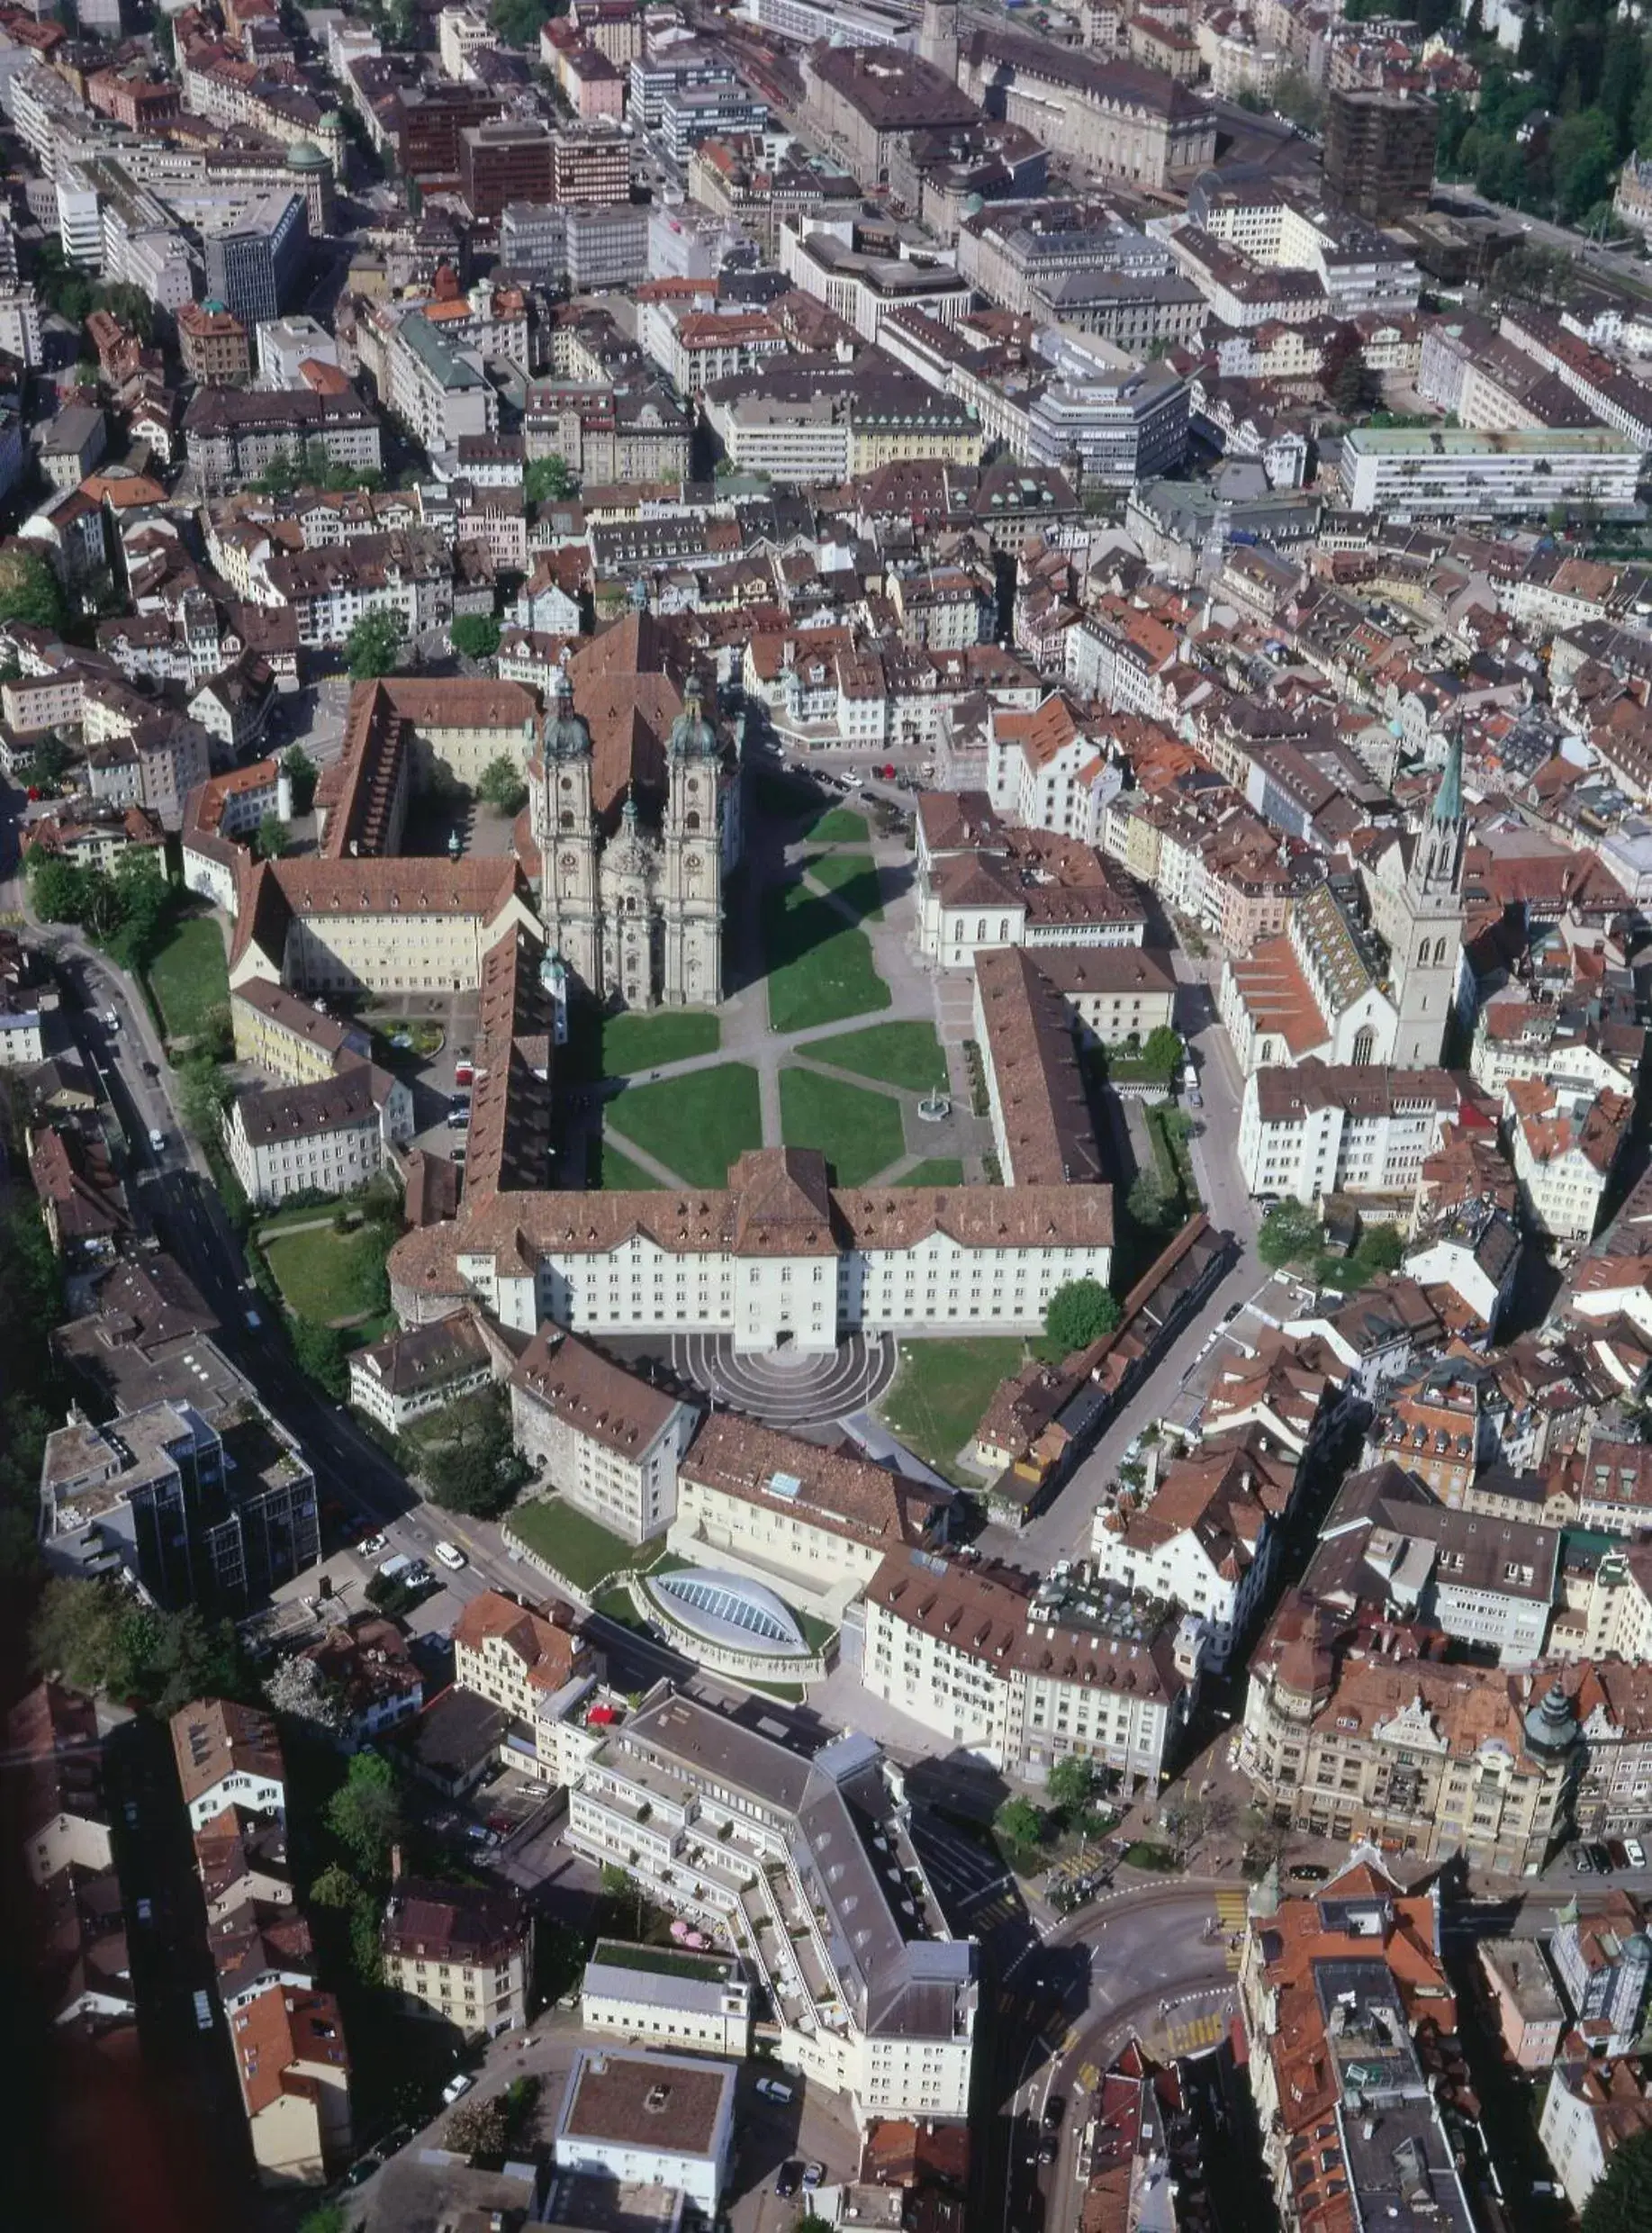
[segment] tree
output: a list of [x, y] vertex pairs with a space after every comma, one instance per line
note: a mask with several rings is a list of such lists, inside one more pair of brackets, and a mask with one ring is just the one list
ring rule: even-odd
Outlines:
[[315, 1321], [298, 1316], [290, 1323], [289, 1333], [293, 1357], [301, 1370], [336, 1400], [343, 1400], [348, 1388], [342, 1338], [337, 1329]]
[[501, 637], [500, 624], [490, 615], [462, 615], [452, 621], [449, 637], [455, 649], [468, 657], [477, 660], [492, 657], [498, 653]]
[[125, 1665], [121, 1631], [131, 1602], [114, 1584], [63, 1577], [47, 1581], [29, 1636], [33, 1664], [44, 1673], [59, 1672], [72, 1687], [87, 1691], [104, 1690]]
[[1596, 2182], [1581, 2215], [1582, 2233], [1652, 2233], [1652, 2132], [1643, 2131], [1631, 2134], [1612, 2151], [1602, 2176]]
[[361, 1888], [348, 1870], [339, 1864], [332, 1863], [320, 1872], [311, 1884], [309, 1896], [311, 1903], [326, 1909], [342, 1911], [351, 1909], [360, 1895]]
[[59, 855], [32, 846], [27, 862], [30, 899], [34, 913], [42, 922], [80, 924], [86, 921], [90, 907], [91, 889], [87, 872]]
[[1041, 1840], [1043, 1829], [1042, 1819], [1036, 1808], [1027, 1799], [1013, 1798], [1000, 1805], [994, 1817], [994, 1828], [1009, 1846], [1024, 1849], [1036, 1847]]
[[1319, 1220], [1307, 1207], [1292, 1199], [1277, 1204], [1265, 1216], [1258, 1238], [1258, 1252], [1263, 1261], [1276, 1270], [1319, 1250], [1323, 1236]]
[[44, 737], [36, 745], [20, 773], [20, 779], [26, 788], [37, 789], [44, 792], [55, 791], [67, 776], [73, 764], [72, 755], [61, 738], [53, 734]]
[[1272, 91], [1272, 100], [1275, 113], [1306, 134], [1317, 134], [1323, 124], [1324, 105], [1323, 98], [1301, 72], [1286, 71], [1276, 79]]
[[111, 880], [113, 919], [101, 936], [104, 945], [123, 968], [135, 972], [145, 968], [160, 945], [174, 903], [174, 893], [165, 876], [158, 850], [148, 847], [128, 847], [118, 856]]
[[493, 26], [504, 44], [527, 48], [537, 47], [541, 28], [549, 17], [550, 10], [539, 0], [495, 0], [491, 14]]
[[455, 1401], [408, 1428], [407, 1438], [418, 1455], [419, 1469], [435, 1501], [451, 1512], [491, 1517], [506, 1508], [521, 1485], [527, 1470], [514, 1448], [509, 1404], [502, 1388], [492, 1387]]
[[1614, 133], [1609, 118], [1598, 108], [1586, 108], [1563, 118], [1550, 135], [1549, 150], [1560, 214], [1567, 222], [1575, 222], [1587, 215], [1597, 203], [1610, 199], [1615, 166]]
[[1117, 1326], [1123, 1315], [1118, 1301], [1099, 1281], [1091, 1278], [1066, 1282], [1052, 1294], [1046, 1310], [1045, 1327], [1049, 1339], [1069, 1355], [1085, 1348]]
[[1145, 1067], [1155, 1075], [1168, 1080], [1173, 1077], [1183, 1058], [1183, 1044], [1179, 1035], [1171, 1026], [1160, 1025], [1150, 1033], [1142, 1047], [1142, 1061]]
[[1052, 1804], [1063, 1813], [1075, 1815], [1087, 1806], [1096, 1788], [1097, 1772], [1090, 1759], [1076, 1755], [1065, 1755], [1052, 1765], [1048, 1776], [1047, 1792]]
[[348, 1719], [335, 1686], [328, 1682], [314, 1661], [301, 1651], [282, 1659], [264, 1685], [264, 1695], [272, 1711], [305, 1722], [329, 1736], [341, 1733]]
[[460, 2102], [447, 2119], [443, 2137], [445, 2148], [455, 2154], [468, 2156], [502, 2156], [509, 2143], [509, 2126], [502, 2100], [497, 2095], [483, 2100], [469, 2099]]
[[578, 492], [578, 478], [562, 455], [553, 454], [529, 462], [524, 475], [525, 499], [531, 511], [546, 502], [567, 501]]
[[485, 767], [477, 783], [477, 797], [513, 818], [527, 802], [528, 790], [520, 767], [509, 755], [501, 754]]
[[406, 637], [406, 623], [399, 610], [385, 608], [368, 612], [355, 624], [345, 644], [346, 666], [353, 681], [374, 680], [393, 672]]
[[155, 330], [155, 304], [138, 285], [124, 282], [113, 282], [98, 286], [95, 291], [95, 306], [107, 311], [147, 345], [153, 339]]
[[394, 1773], [389, 1762], [375, 1752], [359, 1752], [351, 1757], [346, 1781], [329, 1803], [327, 1818], [329, 1828], [363, 1876], [381, 1880], [388, 1876], [391, 1850], [402, 1833], [402, 1817]]
[[280, 765], [288, 777], [292, 787], [293, 812], [299, 816], [308, 815], [312, 806], [320, 769], [301, 746], [293, 744], [283, 756]]
[[48, 562], [32, 552], [14, 547], [0, 551], [0, 621], [14, 620], [60, 635], [68, 617], [60, 586]]
[[1346, 355], [1324, 383], [1327, 399], [1343, 417], [1353, 418], [1369, 408], [1373, 400], [1374, 384], [1359, 355]]
[[[342, 2203], [332, 2202], [323, 2204], [309, 2212], [299, 2221], [298, 2233], [347, 2233], [347, 2216]], [[167, 19], [160, 17], [158, 21], [165, 23]]]
[[216, 1144], [221, 1136], [222, 1116], [234, 1091], [230, 1081], [210, 1055], [194, 1053], [174, 1066], [177, 1087], [176, 1103], [186, 1131], [202, 1144]]
[[[157, 55], [165, 68], [171, 70], [176, 67], [176, 34], [171, 20], [162, 12], [157, 11], [151, 33]], [[306, 2225], [300, 2233], [311, 2233], [311, 2228]]]
[[254, 838], [253, 852], [259, 860], [277, 860], [284, 854], [288, 843], [288, 832], [286, 825], [276, 812], [269, 811], [262, 817]]

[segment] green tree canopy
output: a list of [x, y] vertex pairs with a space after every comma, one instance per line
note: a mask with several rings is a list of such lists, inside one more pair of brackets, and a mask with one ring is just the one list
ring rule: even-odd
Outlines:
[[51, 733], [38, 742], [20, 772], [19, 779], [26, 788], [37, 788], [43, 791], [53, 791], [62, 783], [73, 764], [73, 756], [60, 737]]
[[406, 1437], [418, 1454], [418, 1465], [434, 1499], [449, 1512], [492, 1517], [509, 1506], [525, 1478], [525, 1469], [513, 1446], [509, 1403], [501, 1388], [492, 1387], [458, 1399], [411, 1425]]
[[289, 836], [286, 825], [276, 812], [271, 811], [262, 816], [254, 838], [253, 849], [257, 857], [262, 860], [276, 860], [284, 855], [287, 848]]
[[15, 620], [60, 635], [68, 616], [59, 581], [47, 561], [34, 553], [14, 547], [0, 552], [0, 621]]
[[358, 1752], [351, 1757], [346, 1780], [329, 1803], [327, 1824], [361, 1875], [375, 1879], [387, 1878], [392, 1849], [402, 1833], [402, 1813], [394, 1773], [389, 1762], [375, 1752]]
[[1052, 1804], [1063, 1813], [1075, 1813], [1086, 1807], [1095, 1792], [1097, 1778], [1096, 1766], [1087, 1758], [1069, 1753], [1052, 1765], [1047, 1784], [1047, 1793]]
[[1270, 1207], [1264, 1219], [1258, 1238], [1258, 1252], [1263, 1261], [1276, 1270], [1319, 1250], [1323, 1236], [1319, 1220], [1306, 1206], [1290, 1199]]
[[32, 846], [27, 857], [30, 900], [34, 912], [43, 922], [81, 924], [86, 920], [91, 900], [89, 872], [56, 854]]
[[1582, 2233], [1652, 2233], [1652, 2133], [1639, 2131], [1627, 2138], [1612, 2151], [1603, 2174], [1587, 2199], [1581, 2218]]
[[1037, 1809], [1026, 1799], [1016, 1797], [1008, 1800], [999, 1806], [994, 1817], [994, 1825], [1001, 1837], [1010, 1845], [1024, 1849], [1034, 1848], [1042, 1838], [1043, 1822]]
[[393, 672], [406, 638], [406, 624], [401, 613], [389, 608], [366, 613], [351, 630], [345, 646], [346, 664], [353, 681], [374, 680]]
[[478, 661], [491, 657], [498, 653], [501, 637], [499, 622], [489, 615], [460, 615], [451, 623], [450, 638], [455, 649], [466, 656]]
[[528, 788], [520, 766], [510, 755], [501, 754], [485, 767], [477, 783], [477, 796], [504, 813], [515, 816], [527, 802]]
[[233, 1094], [232, 1083], [212, 1058], [205, 1053], [193, 1053], [176, 1064], [176, 1103], [185, 1128], [194, 1139], [203, 1144], [216, 1142], [221, 1135], [222, 1116]]
[[1142, 1047], [1142, 1060], [1147, 1068], [1156, 1075], [1168, 1080], [1174, 1075], [1183, 1057], [1183, 1043], [1179, 1035], [1172, 1026], [1160, 1025], [1150, 1033]]
[[298, 815], [307, 815], [312, 807], [319, 770], [316, 764], [299, 744], [289, 746], [279, 764], [292, 784], [293, 812]]
[[525, 497], [530, 510], [547, 501], [555, 502], [566, 501], [576, 493], [579, 484], [578, 478], [562, 455], [553, 454], [532, 461], [527, 466], [524, 476]]
[[301, 1370], [336, 1400], [342, 1400], [348, 1390], [348, 1375], [343, 1341], [338, 1329], [301, 1316], [293, 1320], [288, 1328], [293, 1354]]
[[540, 0], [493, 0], [492, 17], [493, 26], [504, 44], [529, 48], [537, 46], [541, 28], [549, 18], [552, 10]]
[[1045, 1328], [1051, 1341], [1070, 1355], [1113, 1330], [1120, 1323], [1122, 1313], [1118, 1300], [1096, 1279], [1083, 1279], [1064, 1283], [1052, 1297], [1046, 1310]]

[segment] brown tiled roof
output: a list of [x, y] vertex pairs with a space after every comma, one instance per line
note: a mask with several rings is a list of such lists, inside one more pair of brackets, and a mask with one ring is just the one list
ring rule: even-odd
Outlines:
[[267, 1714], [224, 1699], [201, 1699], [185, 1705], [173, 1715], [170, 1725], [176, 1762], [186, 1805], [207, 1793], [235, 1769], [279, 1782], [284, 1780], [284, 1767], [275, 1721]]
[[1024, 949], [1009, 948], [976, 955], [976, 981], [987, 1055], [994, 1081], [1007, 1158], [1007, 1178], [1017, 1185], [1059, 1185], [1097, 1181], [1102, 1170], [1064, 1002]]
[[514, 1387], [553, 1411], [559, 1419], [623, 1457], [634, 1458], [648, 1449], [678, 1409], [675, 1399], [623, 1369], [571, 1333], [564, 1333], [548, 1323], [542, 1326], [519, 1361], [510, 1377]]
[[522, 1663], [525, 1677], [534, 1687], [553, 1694], [571, 1678], [585, 1648], [571, 1629], [546, 1619], [492, 1589], [468, 1601], [450, 1632], [455, 1642], [479, 1652], [490, 1637], [504, 1641]]
[[248, 2117], [257, 2117], [286, 2094], [311, 2095], [314, 2080], [293, 2066], [302, 2063], [332, 2067], [348, 2081], [349, 2063], [338, 2002], [330, 1993], [272, 1986], [231, 2016], [230, 2022], [237, 2068]]
[[517, 1890], [405, 1879], [393, 1885], [383, 1927], [382, 1943], [386, 1953], [473, 1966], [504, 1962], [524, 1947], [528, 1926], [521, 1896]]
[[734, 1413], [715, 1413], [704, 1422], [680, 1466], [680, 1476], [745, 1502], [780, 1511], [783, 1505], [776, 1480], [786, 1483], [783, 1508], [810, 1522], [872, 1545], [915, 1545], [921, 1541], [934, 1514], [952, 1502], [952, 1492], [898, 1476], [844, 1447], [829, 1451]]

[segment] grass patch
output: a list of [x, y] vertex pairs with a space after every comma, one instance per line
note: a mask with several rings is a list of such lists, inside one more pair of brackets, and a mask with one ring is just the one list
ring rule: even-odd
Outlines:
[[783, 1140], [790, 1146], [817, 1148], [825, 1154], [839, 1187], [861, 1187], [906, 1152], [900, 1106], [886, 1096], [794, 1067], [781, 1069], [779, 1080]]
[[625, 1191], [662, 1190], [662, 1182], [617, 1147], [611, 1140], [604, 1136], [598, 1144], [598, 1172], [592, 1183], [598, 1189]]
[[1126, 1848], [1123, 1857], [1125, 1863], [1139, 1869], [1158, 1873], [1173, 1873], [1178, 1868], [1177, 1855], [1168, 1847], [1153, 1841], [1135, 1840]]
[[384, 1229], [365, 1225], [348, 1234], [335, 1234], [329, 1223], [310, 1229], [273, 1234], [262, 1246], [287, 1307], [296, 1315], [329, 1324], [381, 1315], [385, 1307], [384, 1267], [387, 1242]]
[[635, 1546], [560, 1500], [534, 1499], [516, 1505], [509, 1515], [509, 1525], [525, 1544], [581, 1589], [590, 1592], [614, 1572], [645, 1564], [657, 1545]]
[[796, 882], [764, 895], [763, 919], [771, 1028], [777, 1033], [789, 1033], [882, 1009], [890, 1005], [892, 994], [876, 971], [870, 943], [862, 929], [844, 924], [835, 907]]
[[824, 844], [867, 845], [870, 837], [869, 826], [864, 815], [843, 806], [833, 806], [818, 816], [810, 825], [806, 835], [810, 841]]
[[851, 908], [858, 920], [882, 921], [883, 914], [876, 870], [870, 854], [845, 852], [807, 856], [799, 866], [815, 882], [835, 894], [841, 904]]
[[792, 1605], [791, 1610], [800, 1630], [811, 1650], [822, 1655], [838, 1632], [836, 1623], [826, 1622]]
[[951, 1158], [935, 1158], [920, 1162], [903, 1177], [892, 1182], [899, 1186], [932, 1188], [960, 1186], [965, 1181], [962, 1160]]
[[610, 1120], [622, 1143], [633, 1142], [691, 1186], [723, 1188], [730, 1164], [743, 1153], [762, 1145], [762, 1120], [757, 1071], [746, 1063], [728, 1063], [660, 1083], [628, 1089], [610, 1108]]
[[879, 1407], [881, 1416], [907, 1446], [949, 1479], [963, 1480], [956, 1467], [956, 1454], [969, 1442], [999, 1382], [1022, 1364], [1025, 1344], [1017, 1337], [976, 1337], [913, 1341], [901, 1343], [898, 1373]]
[[947, 1064], [934, 1026], [926, 1022], [892, 1022], [840, 1035], [799, 1052], [835, 1067], [918, 1092], [946, 1087]]
[[440, 1051], [446, 1043], [447, 1034], [444, 1027], [431, 1019], [408, 1017], [391, 1019], [375, 1026], [392, 1059], [400, 1058], [404, 1061], [429, 1061]]
[[147, 973], [149, 987], [169, 1039], [193, 1038], [202, 1031], [210, 1010], [228, 1004], [230, 994], [224, 942], [214, 917], [193, 914], [182, 918], [151, 961]]
[[716, 1052], [720, 1044], [720, 1023], [714, 1012], [666, 1010], [651, 1013], [620, 1014], [605, 1018], [601, 1026], [600, 1055], [603, 1075], [617, 1077]]

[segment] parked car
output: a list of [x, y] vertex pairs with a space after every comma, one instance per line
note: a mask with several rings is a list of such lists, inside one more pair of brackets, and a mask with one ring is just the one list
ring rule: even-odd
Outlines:
[[455, 1080], [456, 1086], [461, 1088], [469, 1088], [474, 1084], [474, 1073], [473, 1062], [463, 1058], [456, 1064]]
[[1611, 1866], [1613, 1870], [1625, 1869], [1630, 1866], [1629, 1858], [1625, 1845], [1621, 1840], [1609, 1840], [1606, 1843]]
[[790, 2103], [794, 2098], [794, 2090], [790, 2085], [777, 2078], [763, 2076], [756, 2080], [756, 2090], [761, 2096], [769, 2101], [781, 2103]]
[[461, 2072], [455, 2075], [443, 2089], [442, 2097], [443, 2104], [450, 2106], [474, 2087], [474, 2080], [472, 2075]]
[[779, 2198], [790, 2198], [797, 2193], [801, 2174], [801, 2165], [793, 2159], [781, 2164], [776, 2176], [774, 2192]]
[[1629, 1867], [1638, 1869], [1644, 1869], [1647, 1866], [1646, 1850], [1639, 1840], [1629, 1838], [1623, 1841]]
[[1064, 2117], [1065, 2106], [1064, 2097], [1052, 2094], [1046, 2100], [1042, 2120], [1045, 2130], [1055, 2131], [1060, 2129]]
[[151, 1127], [148, 1133], [149, 1143], [152, 1151], [158, 1153], [164, 1151], [167, 1144], [166, 1135], [159, 1129]]
[[437, 1541], [433, 1546], [434, 1556], [446, 1567], [454, 1572], [464, 1569], [467, 1564], [465, 1555], [453, 1543], [444, 1539]]
[[365, 1537], [357, 1547], [357, 1555], [369, 1559], [376, 1559], [384, 1553], [387, 1547], [386, 1539], [383, 1534], [375, 1532]]
[[1571, 1856], [1574, 1867], [1578, 1873], [1586, 1874], [1597, 1873], [1589, 1847], [1580, 1844], [1574, 1848]]
[[820, 2187], [825, 2177], [824, 2168], [819, 2163], [811, 2161], [805, 2165], [802, 2174], [801, 2186], [804, 2192], [813, 2192]]
[[1610, 1874], [1612, 1867], [1611, 1858], [1605, 1843], [1592, 1840], [1587, 1849], [1590, 1858], [1597, 1874]]

